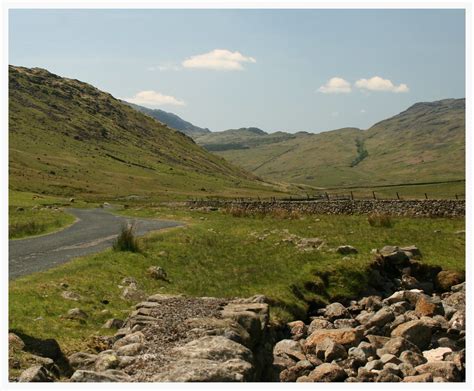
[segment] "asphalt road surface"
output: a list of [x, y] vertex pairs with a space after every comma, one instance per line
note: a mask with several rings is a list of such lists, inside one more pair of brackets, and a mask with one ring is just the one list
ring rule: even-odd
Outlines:
[[184, 225], [178, 222], [161, 220], [129, 218], [115, 215], [104, 209], [69, 209], [65, 210], [77, 218], [76, 222], [70, 226], [58, 232], [36, 237], [9, 241], [9, 279], [12, 279], [48, 269], [68, 261], [74, 258], [98, 252], [111, 246], [124, 224], [135, 223], [135, 234], [139, 236], [151, 231]]

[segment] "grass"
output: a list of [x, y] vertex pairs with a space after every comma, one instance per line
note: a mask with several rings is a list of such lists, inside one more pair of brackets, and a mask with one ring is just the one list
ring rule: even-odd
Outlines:
[[[120, 298], [120, 282], [126, 275], [136, 278], [141, 288], [148, 293], [183, 293], [188, 295], [230, 297], [263, 294], [272, 299], [272, 321], [279, 322], [305, 317], [309, 301], [323, 302], [356, 295], [366, 282], [365, 269], [373, 258], [369, 251], [389, 244], [400, 245], [416, 244], [423, 253], [423, 262], [461, 271], [465, 268], [465, 238], [454, 233], [465, 228], [463, 219], [393, 218], [393, 227], [370, 227], [366, 216], [303, 216], [297, 219], [266, 217], [233, 217], [220, 211], [206, 212], [145, 206], [125, 209], [121, 213], [132, 216], [179, 219], [187, 223], [186, 227], [149, 235], [141, 240], [142, 253], [107, 251], [75, 260], [55, 268], [11, 281], [9, 293], [9, 329], [40, 338], [56, 338], [66, 352], [87, 349], [91, 335], [111, 333], [99, 327], [110, 317], [124, 318], [133, 304]], [[300, 252], [293, 243], [282, 241], [291, 234], [306, 237], [318, 237], [326, 241], [322, 251]], [[82, 324], [59, 317], [73, 307], [81, 307], [90, 317]], [[163, 267], [171, 281], [167, 282], [152, 279], [147, 274], [147, 269], [154, 265]], [[78, 303], [61, 298], [61, 283], [69, 284], [68, 289], [80, 294], [82, 298]], [[335, 253], [332, 249], [345, 244], [354, 245], [360, 252], [347, 258]]]
[[17, 239], [54, 232], [71, 224], [75, 221], [75, 217], [63, 211], [62, 208], [66, 206], [81, 207], [91, 206], [91, 205], [81, 201], [70, 202], [70, 198], [57, 197], [34, 193], [15, 191], [9, 190], [9, 239]]
[[113, 245], [113, 250], [118, 251], [127, 251], [135, 253], [142, 252], [140, 247], [138, 238], [136, 238], [134, 233], [135, 229], [134, 225], [124, 225], [121, 229], [121, 231]]

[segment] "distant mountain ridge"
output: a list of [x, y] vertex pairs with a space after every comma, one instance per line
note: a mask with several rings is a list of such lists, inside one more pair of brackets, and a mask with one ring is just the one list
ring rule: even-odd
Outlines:
[[130, 102], [122, 101], [123, 103], [128, 105], [141, 112], [148, 115], [164, 124], [189, 136], [193, 137], [197, 135], [202, 134], [210, 133], [210, 130], [207, 128], [201, 128], [189, 122], [184, 120], [176, 114], [164, 111], [160, 109], [152, 109], [131, 103]]
[[465, 98], [461, 99], [448, 99], [432, 102], [419, 102], [400, 113], [377, 123], [368, 129], [347, 128], [315, 134], [303, 132], [292, 134], [283, 132], [259, 134], [240, 129], [212, 133], [195, 137], [197, 143], [227, 159], [231, 162], [266, 179], [315, 186], [383, 185], [397, 183], [410, 183], [465, 179]]

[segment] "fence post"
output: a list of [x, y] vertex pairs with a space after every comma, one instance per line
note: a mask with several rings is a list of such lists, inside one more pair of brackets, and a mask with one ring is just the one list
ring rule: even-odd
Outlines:
[[373, 193], [373, 199], [376, 200], [377, 199], [375, 193], [375, 191], [371, 192]]
[[425, 199], [428, 199], [428, 197], [427, 193], [423, 193], [425, 194]]
[[350, 191], [351, 200], [354, 200], [354, 196], [352, 191]]
[[456, 200], [458, 200], [458, 195], [456, 193], [455, 196]]
[[398, 192], [396, 192], [397, 199], [400, 200], [400, 197]]
[[329, 195], [326, 191], [325, 193], [326, 197], [329, 202], [330, 199]]

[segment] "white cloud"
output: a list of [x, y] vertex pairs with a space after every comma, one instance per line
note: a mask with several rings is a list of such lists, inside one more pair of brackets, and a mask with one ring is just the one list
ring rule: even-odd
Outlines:
[[347, 81], [342, 78], [338, 77], [333, 77], [325, 84], [318, 89], [319, 92], [326, 94], [330, 94], [349, 93], [351, 92], [351, 84]]
[[394, 85], [392, 81], [388, 79], [384, 79], [378, 76], [375, 76], [369, 79], [360, 79], [355, 82], [355, 86], [360, 89], [374, 91], [384, 91], [398, 93], [404, 93], [410, 91], [407, 85], [403, 83], [398, 86]]
[[361, 114], [365, 114], [366, 112], [366, 110], [365, 109], [361, 109], [360, 112]]
[[216, 49], [207, 53], [193, 56], [183, 61], [182, 66], [186, 68], [194, 68], [229, 71], [243, 70], [243, 63], [256, 63], [256, 60], [252, 57], [247, 57], [236, 51], [234, 52], [224, 49]]
[[165, 95], [155, 91], [150, 90], [148, 91], [141, 91], [137, 93], [131, 98], [123, 98], [125, 101], [139, 105], [150, 107], [155, 107], [167, 105], [184, 106], [185, 102], [176, 98], [172, 96]]

